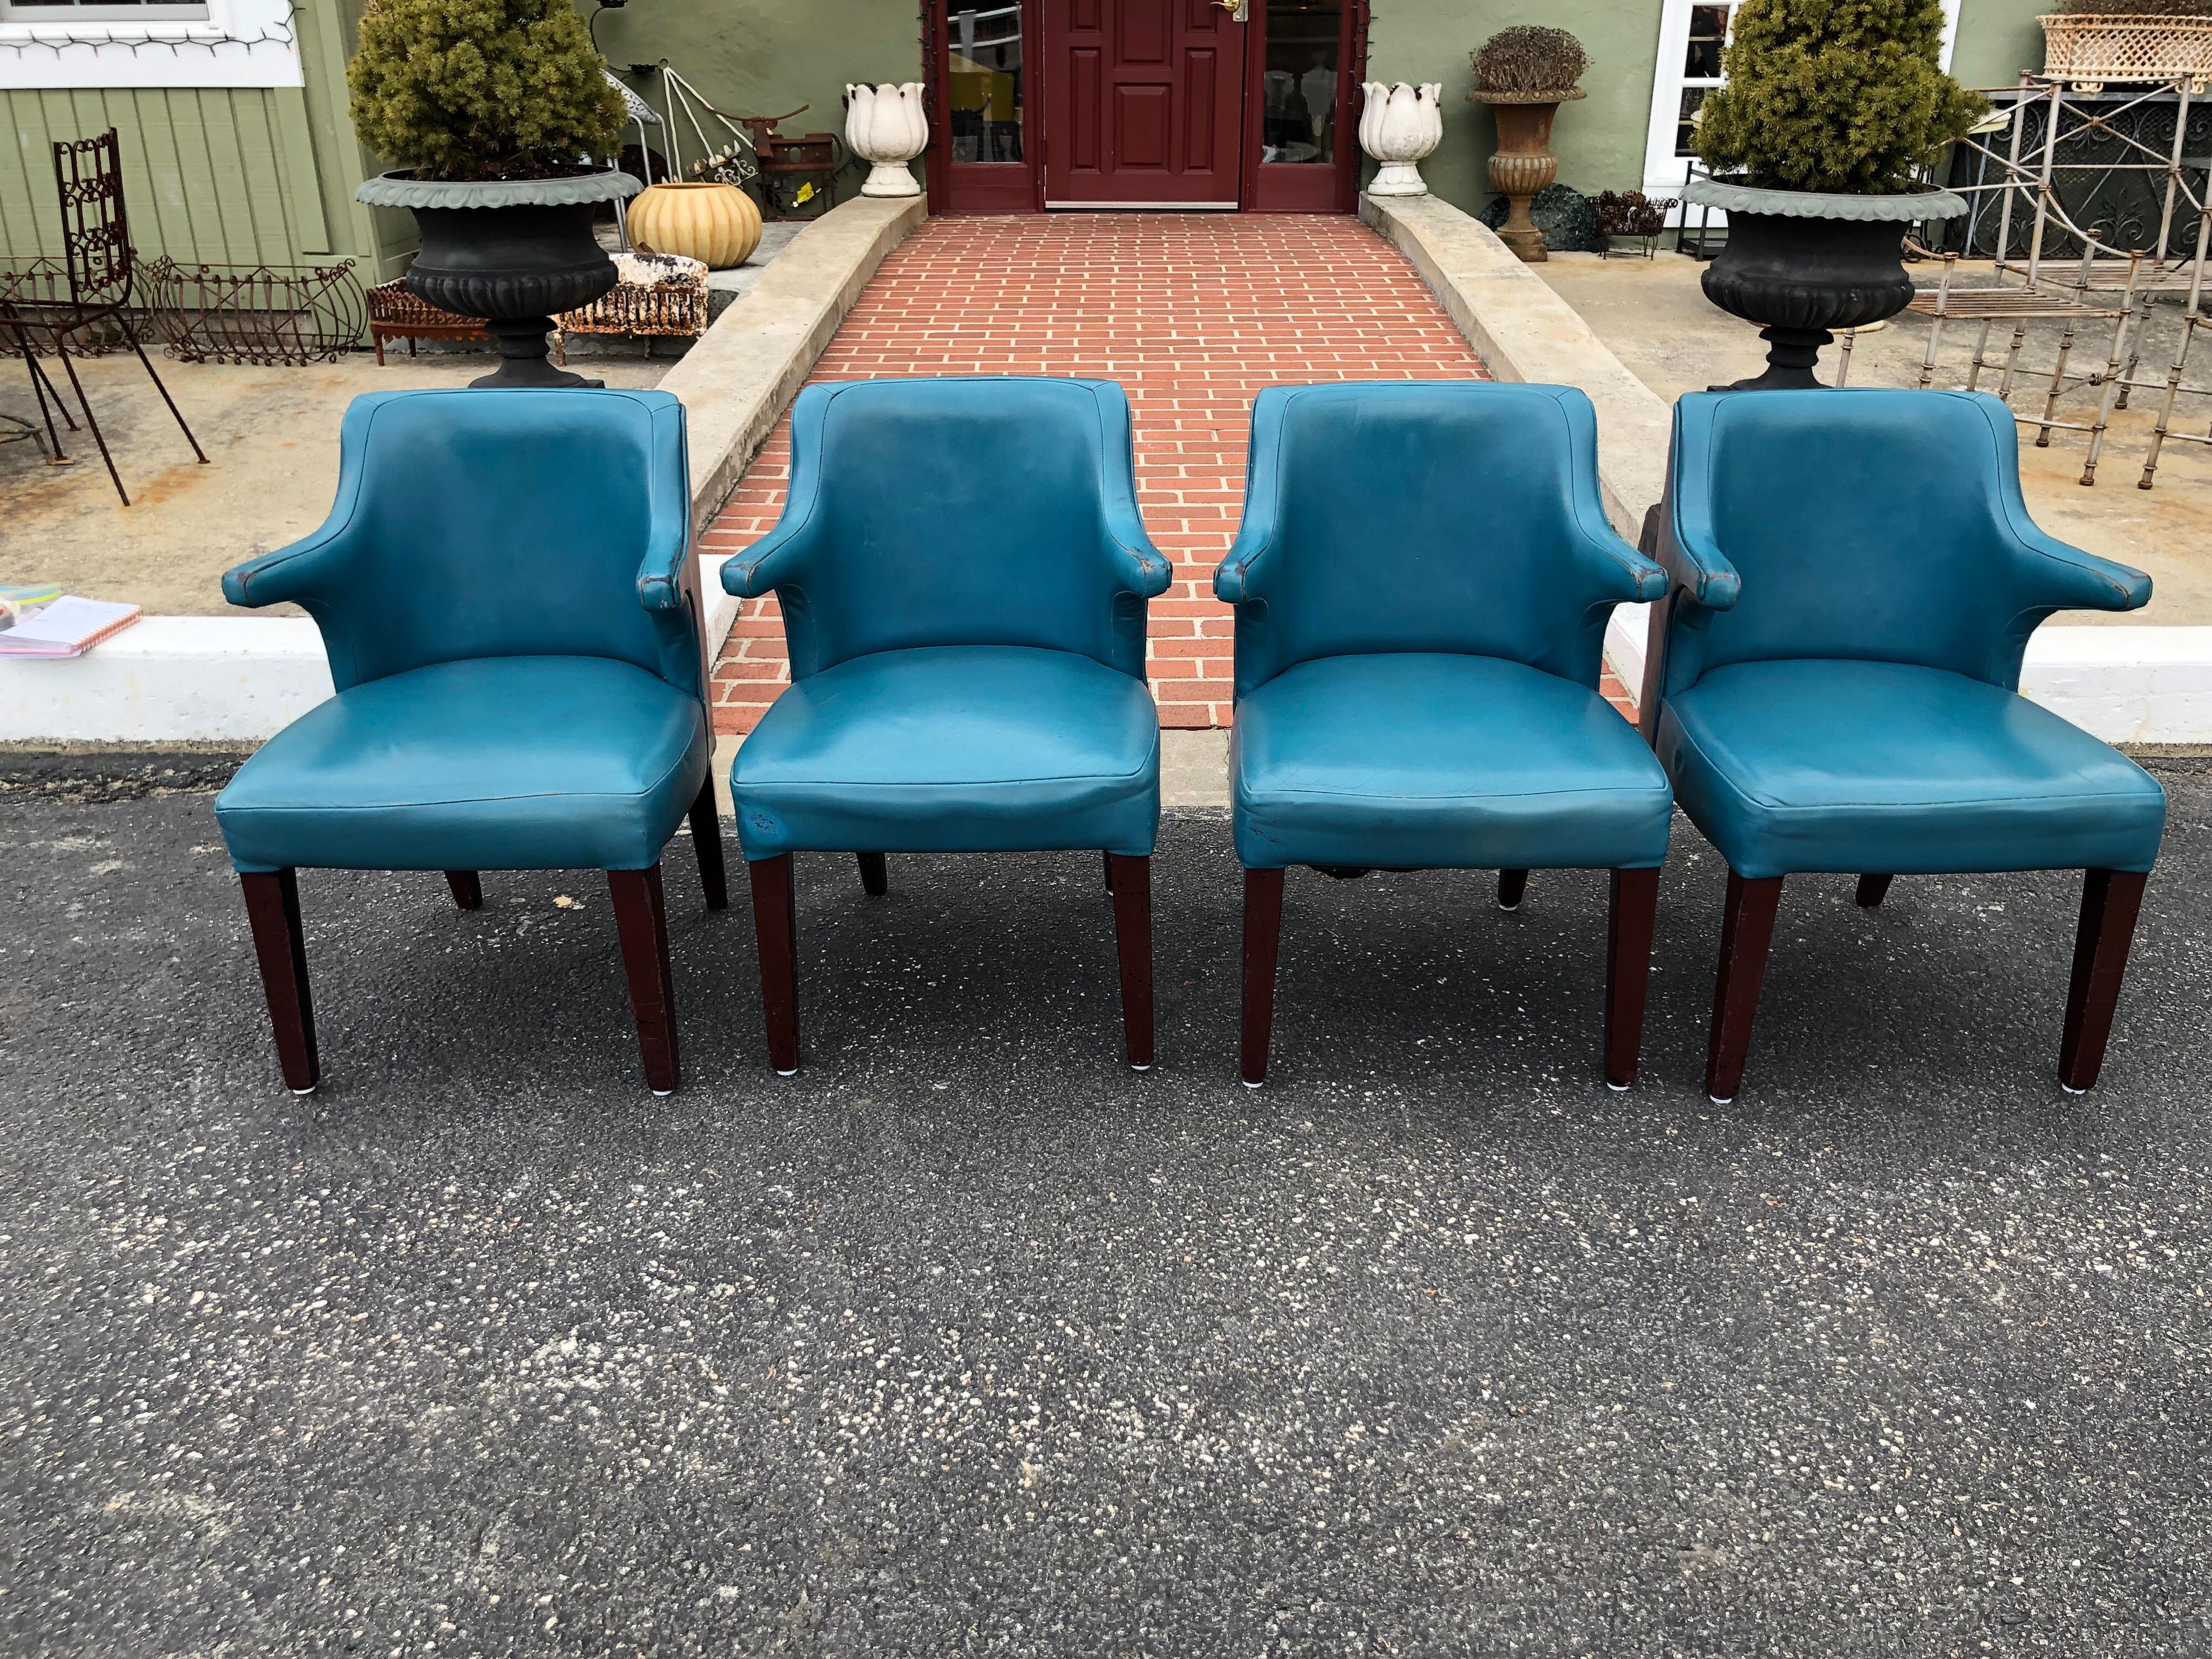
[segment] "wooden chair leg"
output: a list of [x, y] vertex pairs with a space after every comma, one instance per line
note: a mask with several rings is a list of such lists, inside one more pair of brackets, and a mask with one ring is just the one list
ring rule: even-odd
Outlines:
[[1498, 902], [1499, 908], [1508, 912], [1516, 910], [1524, 896], [1528, 873], [1527, 869], [1501, 870], [1498, 873]]
[[2059, 1060], [2059, 1080], [2069, 1093], [2086, 1092], [2096, 1084], [2106, 1052], [2148, 873], [2092, 868], [2086, 875]]
[[887, 863], [885, 855], [880, 853], [859, 853], [856, 856], [865, 894], [877, 898], [885, 896], [888, 890]]
[[1155, 1047], [1149, 858], [1109, 854], [1127, 1061], [1136, 1070], [1148, 1070], [1154, 1062]]
[[453, 897], [458, 908], [466, 911], [482, 909], [483, 901], [479, 872], [471, 870], [448, 870], [444, 872]]
[[1870, 908], [1881, 907], [1893, 878], [1889, 874], [1862, 874], [1858, 880], [1855, 902], [1861, 908]]
[[1637, 1080], [1644, 1018], [1650, 963], [1661, 871], [1655, 868], [1616, 869], [1611, 872], [1605, 1005], [1604, 1075], [1608, 1086], [1617, 1091], [1629, 1089]]
[[708, 907], [710, 910], [723, 910], [728, 903], [725, 860], [713, 780], [709, 775], [690, 810], [689, 820]]
[[647, 1080], [655, 1096], [673, 1093], [679, 1085], [677, 1030], [664, 897], [659, 864], [641, 870], [606, 872]]
[[793, 1075], [799, 1066], [799, 1040], [796, 993], [795, 885], [792, 859], [789, 854], [748, 862], [762, 983], [763, 1009], [772, 1066], [781, 1075]]
[[284, 1080], [295, 1095], [311, 1093], [319, 1079], [319, 1059], [295, 870], [287, 868], [273, 872], [241, 872], [240, 878]]
[[1729, 877], [1719, 967], [1717, 977], [1706, 1078], [1707, 1093], [1718, 1104], [1733, 1100], [1741, 1081], [1784, 878], [1746, 879], [1731, 869]]
[[1241, 1041], [1241, 1077], [1246, 1086], [1257, 1088], [1264, 1083], [1269, 1058], [1285, 871], [1247, 869], [1244, 872]]

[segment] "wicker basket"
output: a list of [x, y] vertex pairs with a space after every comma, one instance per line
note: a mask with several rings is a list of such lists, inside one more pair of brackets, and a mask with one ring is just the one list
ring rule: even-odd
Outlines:
[[2189, 80], [2194, 94], [2212, 83], [2212, 19], [2136, 14], [2051, 14], [2039, 17], [2045, 35], [2045, 76], [2069, 82], [2082, 92], [2094, 94], [2108, 82], [2136, 83]]
[[562, 314], [556, 320], [563, 333], [657, 337], [696, 337], [704, 333], [708, 324], [708, 267], [701, 261], [680, 256], [626, 252], [615, 258], [622, 279], [605, 296], [586, 307]]

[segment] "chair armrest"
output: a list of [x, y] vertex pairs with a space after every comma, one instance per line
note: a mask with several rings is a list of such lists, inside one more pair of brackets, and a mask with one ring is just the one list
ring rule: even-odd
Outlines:
[[1594, 567], [1607, 585], [1602, 600], [1618, 602], [1650, 602], [1665, 597], [1671, 588], [1670, 574], [1664, 566], [1627, 543], [1607, 521], [1593, 525], [1584, 522], [1583, 528], [1594, 559]]
[[2035, 608], [2058, 610], [2077, 609], [2126, 611], [2142, 608], [2152, 596], [2152, 580], [2146, 573], [2082, 550], [2057, 539], [2033, 526], [2015, 521], [2010, 526], [2024, 552], [2020, 565]]
[[1673, 585], [1686, 591], [1692, 602], [1708, 610], [1730, 610], [1741, 597], [1741, 578], [1712, 538], [1710, 525], [1685, 512], [1679, 498], [1668, 501], [1662, 519], [1656, 559]]
[[1218, 599], [1233, 605], [1261, 599], [1264, 592], [1261, 576], [1266, 555], [1273, 549], [1274, 527], [1272, 514], [1255, 513], [1248, 501], [1247, 514], [1236, 541], [1213, 574], [1213, 590]]
[[821, 531], [810, 505], [809, 510], [795, 515], [789, 511], [773, 530], [746, 549], [725, 559], [720, 568], [720, 579], [726, 592], [744, 598], [757, 598], [779, 586], [795, 583], [811, 563]]
[[228, 603], [243, 608], [258, 608], [275, 604], [307, 600], [320, 597], [350, 562], [350, 514], [343, 521], [335, 517], [308, 537], [229, 569], [222, 577], [222, 589]]
[[1171, 580], [1171, 564], [1155, 547], [1132, 505], [1109, 498], [1103, 514], [1103, 549], [1113, 574], [1123, 590], [1147, 599], [1164, 592]]

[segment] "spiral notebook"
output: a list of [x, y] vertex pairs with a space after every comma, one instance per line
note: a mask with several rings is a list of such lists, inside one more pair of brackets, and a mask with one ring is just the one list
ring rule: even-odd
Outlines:
[[24, 612], [11, 628], [0, 629], [0, 657], [70, 658], [77, 656], [137, 621], [142, 612], [137, 605], [64, 595], [36, 610]]

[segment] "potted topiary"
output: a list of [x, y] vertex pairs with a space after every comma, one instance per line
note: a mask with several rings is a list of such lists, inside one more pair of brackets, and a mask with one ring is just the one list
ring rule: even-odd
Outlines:
[[1556, 179], [1558, 162], [1548, 144], [1559, 104], [1587, 96], [1577, 83], [1589, 63], [1586, 52], [1572, 33], [1555, 27], [1524, 24], [1501, 31], [1470, 54], [1476, 83], [1468, 99], [1492, 106], [1499, 141], [1487, 164], [1492, 186], [1506, 198], [1510, 207], [1498, 236], [1526, 263], [1547, 260], [1545, 234], [1530, 219], [1530, 202]]
[[1727, 82], [1705, 100], [1698, 125], [1698, 153], [1715, 178], [1690, 181], [1684, 197], [1728, 212], [1728, 243], [1701, 279], [1705, 295], [1723, 310], [1759, 325], [1770, 346], [1766, 373], [1736, 385], [1747, 388], [1814, 387], [1817, 355], [1837, 329], [1862, 327], [1903, 311], [1914, 293], [1900, 255], [1908, 223], [1963, 213], [1966, 204], [1953, 192], [1926, 189], [1915, 177], [1988, 111], [1986, 100], [1960, 86], [1940, 68], [1943, 0], [1743, 0], [1723, 62]]
[[546, 363], [553, 315], [588, 305], [615, 286], [617, 270], [592, 233], [593, 204], [634, 196], [641, 185], [626, 173], [593, 169], [589, 158], [617, 153], [626, 109], [569, 0], [370, 0], [360, 23], [360, 46], [348, 68], [352, 125], [363, 144], [400, 168], [362, 183], [356, 198], [369, 205], [410, 208], [420, 229], [421, 248], [404, 280], [410, 292], [447, 312], [486, 319], [503, 361], [497, 373], [471, 384], [493, 387], [596, 385]]

